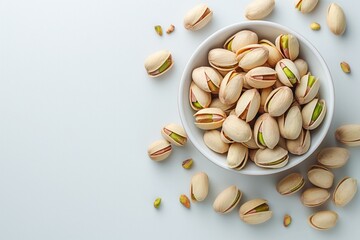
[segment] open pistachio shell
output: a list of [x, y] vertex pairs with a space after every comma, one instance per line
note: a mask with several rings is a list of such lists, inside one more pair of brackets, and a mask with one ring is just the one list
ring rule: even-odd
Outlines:
[[162, 136], [171, 143], [177, 146], [183, 146], [186, 144], [187, 140], [187, 135], [183, 127], [180, 125], [173, 123], [172, 123], [163, 127], [161, 131]]
[[302, 13], [307, 14], [305, 13], [310, 13], [316, 6], [318, 2], [318, 0], [296, 0], [295, 3], [295, 7]]
[[309, 181], [314, 185], [321, 188], [327, 189], [332, 187], [334, 179], [334, 174], [328, 169], [322, 166], [317, 165], [313, 165], [309, 170], [307, 174]]
[[267, 67], [258, 67], [251, 70], [245, 75], [246, 83], [250, 86], [258, 89], [272, 87], [270, 86], [274, 85], [277, 79], [277, 74], [275, 70], [271, 68]]
[[336, 206], [343, 207], [346, 205], [353, 199], [357, 192], [357, 180], [353, 178], [349, 177], [345, 177], [339, 182], [334, 191], [333, 196], [333, 202], [334, 202]]
[[254, 126], [254, 134], [255, 142], [258, 146], [260, 149], [268, 148], [272, 149], [278, 144], [280, 135], [278, 125], [275, 119], [268, 114], [269, 113], [265, 113], [260, 116], [257, 119]]
[[232, 104], [228, 105], [221, 102], [219, 98], [214, 98], [213, 100], [212, 98], [211, 104], [210, 102], [209, 108], [218, 108], [222, 110], [227, 114], [229, 114], [233, 109], [234, 111], [234, 109], [236, 105], [234, 104]]
[[268, 40], [264, 39], [260, 41], [259, 44], [263, 45], [269, 52], [269, 56], [267, 62], [270, 66], [270, 67], [274, 68], [276, 65], [276, 63], [282, 59], [283, 59], [283, 57], [282, 55], [273, 43]]
[[300, 173], [291, 173], [279, 181], [276, 188], [278, 192], [282, 195], [290, 195], [302, 189], [305, 184], [305, 181], [303, 177]]
[[266, 148], [264, 149], [258, 149], [254, 157], [254, 161], [257, 166], [265, 168], [280, 168], [284, 166], [288, 163], [289, 158], [288, 151], [278, 146], [277, 146], [273, 149]]
[[211, 101], [211, 93], [206, 92], [202, 90], [193, 82], [192, 82], [190, 86], [189, 95], [189, 100], [191, 108], [197, 111], [201, 109], [206, 108], [210, 105]]
[[267, 97], [269, 96], [273, 89], [274, 88], [270, 87], [268, 88], [264, 88], [260, 90], [260, 104], [259, 113], [265, 113], [265, 112], [264, 108]]
[[148, 154], [151, 159], [155, 161], [160, 161], [164, 160], [171, 154], [172, 150], [171, 144], [166, 140], [162, 139], [154, 142], [148, 147]]
[[299, 53], [299, 43], [296, 37], [290, 34], [282, 34], [278, 36], [275, 41], [275, 44], [277, 48], [282, 54], [284, 57], [293, 61], [294, 60], [298, 57]]
[[249, 89], [251, 90], [246, 90], [241, 96], [237, 103], [235, 110], [236, 115], [241, 119], [247, 122], [248, 122], [252, 121], [255, 117], [259, 109], [260, 105], [260, 96], [259, 92], [255, 89]]
[[228, 167], [237, 170], [241, 170], [246, 165], [248, 157], [248, 148], [239, 143], [232, 143], [229, 148], [227, 155], [227, 163]]
[[330, 30], [336, 35], [341, 35], [345, 32], [346, 28], [346, 18], [343, 10], [339, 5], [335, 3], [331, 3], [328, 8], [327, 11], [327, 24]]
[[210, 92], [214, 94], [216, 94], [219, 92], [220, 84], [223, 78], [219, 72], [213, 68], [205, 66], [206, 67], [201, 67], [195, 68], [192, 72], [192, 79], [199, 88], [206, 92]]
[[280, 133], [280, 135], [284, 138], [293, 140], [298, 138], [301, 132], [302, 128], [302, 118], [301, 111], [299, 105], [295, 104], [293, 104], [289, 109], [289, 110], [282, 115], [277, 119]]
[[148, 56], [145, 61], [145, 68], [147, 72], [150, 77], [157, 77], [163, 74], [169, 70], [173, 65], [173, 62], [171, 54], [168, 50], [163, 50], [156, 52]]
[[348, 125], [343, 125], [336, 129], [335, 136], [338, 141], [348, 146], [360, 146], [360, 124], [346, 124]]
[[265, 63], [267, 62], [269, 56], [269, 52], [267, 48], [266, 49], [263, 45], [257, 44], [252, 44], [244, 47], [240, 49], [236, 52], [239, 67], [246, 71], [248, 71], [256, 67], [261, 66]]
[[207, 174], [203, 172], [200, 172], [192, 176], [191, 180], [190, 189], [190, 194], [192, 201], [196, 202], [197, 201], [203, 201], [207, 197], [209, 189], [209, 181], [208, 176]]
[[222, 125], [227, 116], [226, 115], [221, 109], [217, 108], [206, 108], [200, 110], [194, 114], [195, 120], [195, 125], [199, 128], [205, 130], [210, 130], [220, 128]]
[[308, 71], [308, 65], [306, 61], [302, 59], [299, 58], [295, 60], [294, 63], [296, 66], [296, 67], [298, 70], [300, 77], [300, 78], [304, 76]]
[[238, 66], [238, 62], [236, 58], [236, 54], [228, 50], [220, 48], [216, 48], [211, 50], [210, 50], [208, 54], [208, 60], [210, 65], [216, 69], [222, 71], [227, 72], [236, 69]]
[[293, 87], [294, 85], [300, 81], [300, 75], [296, 66], [295, 63], [288, 59], [281, 59], [276, 65], [275, 69], [277, 73], [279, 79], [281, 83], [289, 87]]
[[256, 44], [258, 41], [258, 37], [256, 33], [252, 31], [248, 30], [243, 30], [235, 34], [228, 39], [226, 41], [223, 47], [228, 50], [232, 51], [235, 53], [241, 48], [251, 44]]
[[229, 104], [227, 105], [235, 104], [238, 99], [239, 99], [242, 89], [244, 76], [240, 74], [233, 70], [226, 74], [220, 86], [219, 97], [220, 101], [224, 104]]
[[245, 223], [252, 224], [259, 224], [265, 222], [271, 218], [272, 216], [272, 212], [269, 207], [267, 200], [263, 199], [254, 199], [246, 202], [240, 207], [239, 212], [240, 217]]
[[227, 117], [225, 121], [223, 123], [223, 127], [222, 129], [226, 135], [227, 136], [231, 139], [237, 142], [246, 142], [250, 140], [252, 136], [252, 132], [249, 124], [233, 115], [232, 115]]
[[320, 86], [320, 82], [317, 77], [313, 76], [309, 73], [301, 77], [300, 84], [296, 86], [295, 93], [295, 97], [299, 104], [305, 104], [309, 102], [315, 98], [318, 93]]
[[183, 22], [185, 28], [194, 31], [198, 30], [202, 28], [209, 23], [212, 18], [212, 16], [213, 12], [209, 9], [207, 5], [203, 4], [198, 4], [188, 11], [185, 16]]
[[329, 148], [324, 148], [318, 153], [317, 158], [318, 162], [328, 168], [339, 168], [343, 166], [347, 163], [350, 156], [349, 152], [346, 148], [336, 147], [327, 147]]
[[302, 129], [300, 134], [298, 138], [294, 140], [287, 140], [286, 142], [287, 150], [291, 153], [295, 155], [302, 155], [306, 153], [309, 149], [311, 144], [311, 137], [310, 132], [311, 131]]
[[239, 203], [242, 196], [242, 192], [234, 185], [232, 185], [221, 192], [216, 198], [213, 204], [213, 209], [218, 213], [225, 214], [231, 212], [238, 204]]
[[280, 116], [286, 112], [289, 108], [291, 105], [293, 101], [293, 95], [292, 90], [288, 87], [287, 86], [283, 86], [275, 89], [271, 92], [266, 101], [265, 104], [264, 108], [265, 112], [268, 112], [271, 116], [276, 117]]
[[316, 128], [320, 125], [324, 118], [326, 113], [326, 104], [324, 100], [323, 99], [319, 100], [317, 97], [310, 102], [304, 106], [302, 110], [303, 128], [310, 130], [312, 130]]
[[220, 131], [216, 130], [209, 130], [204, 133], [204, 142], [206, 145], [208, 147], [215, 152], [222, 154], [227, 152], [229, 148], [229, 144], [226, 143], [221, 140], [221, 135]]
[[324, 211], [320, 211], [313, 214], [308, 218], [308, 222], [310, 226], [318, 230], [326, 230], [331, 228], [335, 226], [337, 222], [338, 216], [338, 215], [336, 212], [328, 210]]
[[245, 8], [245, 17], [250, 20], [257, 20], [262, 19], [266, 17], [271, 13], [275, 6], [275, 0], [252, 0]]
[[319, 206], [323, 204], [329, 199], [330, 195], [329, 191], [325, 189], [314, 187], [312, 188], [307, 189], [302, 193], [301, 198], [301, 202], [302, 202], [304, 206], [311, 207], [315, 207]]

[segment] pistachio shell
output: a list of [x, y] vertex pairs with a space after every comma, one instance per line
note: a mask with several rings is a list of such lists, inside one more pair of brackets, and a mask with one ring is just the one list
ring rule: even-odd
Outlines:
[[301, 197], [301, 202], [302, 202], [304, 206], [311, 207], [316, 207], [321, 205], [327, 201], [329, 199], [330, 195], [329, 191], [325, 189], [319, 188], [309, 188], [304, 191]]
[[196, 111], [201, 109], [206, 108], [210, 105], [211, 101], [211, 93], [206, 92], [202, 90], [193, 82], [192, 82], [190, 86], [189, 94], [189, 98], [190, 106]]
[[252, 44], [244, 47], [240, 49], [236, 52], [239, 67], [240, 67], [246, 71], [250, 70], [254, 68], [262, 65], [267, 62], [269, 56], [269, 52], [267, 48], [266, 49], [263, 45], [257, 44]]
[[255, 123], [254, 128], [254, 134], [255, 142], [258, 146], [259, 148], [263, 149], [267, 147], [268, 148], [273, 149], [278, 143], [280, 135], [278, 126], [276, 120], [267, 113], [265, 113], [258, 117], [258, 118]]
[[253, 0], [246, 6], [245, 11], [245, 17], [250, 20], [257, 20], [262, 19], [268, 16], [272, 11], [275, 6], [275, 0]]
[[[317, 97], [310, 102], [304, 106], [302, 110], [303, 128], [310, 130], [312, 130], [316, 128], [320, 125], [324, 118], [326, 113], [326, 104], [324, 100], [323, 99], [319, 100]], [[316, 108], [320, 105], [322, 106], [320, 110]]]
[[171, 144], [166, 140], [162, 139], [154, 142], [148, 147], [148, 154], [151, 159], [155, 161], [160, 161], [164, 160], [171, 154], [172, 150]]
[[320, 82], [317, 77], [313, 76], [309, 73], [301, 77], [300, 84], [296, 87], [295, 92], [295, 96], [297, 101], [301, 104], [305, 104], [309, 102], [315, 98], [318, 93], [320, 86]]
[[275, 83], [277, 79], [277, 74], [275, 70], [271, 68], [267, 67], [258, 67], [251, 70], [245, 75], [246, 83], [250, 86], [254, 88], [266, 88], [270, 87], [275, 84]]
[[215, 94], [219, 92], [220, 84], [223, 78], [220, 73], [216, 70], [210, 67], [201, 67], [195, 68], [192, 72], [192, 79], [196, 85], [204, 91], [206, 92], [210, 92]]
[[277, 119], [280, 133], [283, 138], [290, 139], [294, 140], [298, 138], [301, 132], [302, 128], [302, 117], [300, 108], [297, 104], [293, 104], [289, 109], [287, 112], [282, 115]]
[[223, 123], [223, 127], [222, 129], [226, 135], [227, 136], [231, 139], [237, 142], [245, 142], [250, 140], [252, 135], [251, 129], [249, 124], [233, 115], [232, 116], [228, 116], [224, 122]]
[[305, 13], [310, 13], [316, 6], [318, 2], [318, 0], [296, 0], [295, 3], [295, 7], [302, 13], [307, 14]]
[[229, 148], [229, 144], [225, 143], [221, 140], [221, 135], [220, 131], [216, 130], [209, 130], [204, 133], [204, 142], [206, 145], [208, 147], [215, 152], [222, 154], [227, 152]]
[[145, 63], [144, 63], [146, 71], [150, 77], [157, 77], [163, 74], [169, 70], [173, 65], [173, 62], [171, 54], [168, 50], [162, 50], [154, 53], [150, 55], [145, 59]]
[[232, 143], [229, 148], [227, 156], [227, 163], [230, 169], [231, 168], [237, 170], [241, 170], [246, 165], [248, 157], [248, 150], [246, 147], [239, 143]]
[[220, 48], [216, 48], [211, 50], [210, 50], [208, 54], [208, 58], [209, 64], [213, 67], [218, 70], [227, 72], [236, 69], [238, 65], [238, 62], [236, 58], [236, 54], [228, 50]]
[[279, 181], [276, 188], [278, 192], [282, 195], [290, 195], [302, 189], [305, 184], [305, 181], [302, 175], [298, 173], [291, 173]]
[[224, 104], [226, 104], [230, 105], [236, 103], [236, 102], [239, 98], [242, 90], [244, 76], [239, 74], [235, 71], [230, 71], [230, 72], [226, 74], [220, 86], [219, 97], [220, 101]]
[[298, 70], [300, 78], [304, 76], [308, 71], [308, 65], [306, 61], [302, 59], [299, 58], [295, 60], [294, 63], [296, 66], [296, 67]]
[[234, 111], [235, 105], [235, 104], [228, 105], [221, 102], [219, 98], [214, 98], [213, 100], [212, 98], [211, 104], [210, 102], [209, 108], [218, 108], [222, 110], [227, 114], [229, 114], [233, 109]]
[[[278, 36], [275, 41], [275, 44], [277, 48], [282, 54], [284, 57], [289, 59], [293, 61], [294, 60], [298, 57], [299, 53], [299, 43], [296, 37], [290, 34], [282, 34]], [[285, 49], [283, 43], [285, 43]]]
[[267, 62], [270, 66], [270, 67], [274, 68], [276, 65], [276, 63], [282, 59], [283, 59], [283, 57], [282, 55], [273, 43], [268, 40], [264, 39], [260, 41], [259, 44], [263, 45], [269, 52], [269, 56]]
[[261, 199], [254, 199], [244, 203], [240, 208], [239, 211], [240, 218], [246, 223], [251, 224], [259, 224], [265, 222], [271, 218], [272, 216], [272, 211], [269, 210], [269, 206], [268, 205], [267, 200]]
[[306, 153], [309, 149], [311, 144], [311, 137], [310, 132], [311, 131], [302, 129], [300, 134], [298, 138], [294, 140], [287, 140], [286, 143], [287, 148], [289, 152], [295, 155], [302, 155]]
[[265, 112], [264, 108], [267, 97], [269, 96], [273, 89], [274, 88], [268, 87], [270, 88], [265, 88], [261, 89], [260, 94], [260, 104], [259, 113], [265, 113]]
[[335, 136], [338, 141], [348, 146], [360, 146], [360, 124], [350, 124], [346, 125], [343, 125], [336, 129]]
[[327, 189], [332, 187], [334, 179], [334, 174], [328, 169], [322, 166], [317, 165], [313, 165], [309, 170], [307, 174], [309, 181], [314, 185], [318, 187]]
[[339, 147], [330, 147], [328, 148], [324, 148], [318, 153], [317, 158], [318, 162], [328, 168], [339, 168], [343, 166], [347, 163], [350, 156], [349, 152], [347, 149]]
[[346, 18], [343, 10], [339, 5], [335, 3], [331, 3], [328, 8], [327, 11], [327, 24], [330, 30], [336, 35], [341, 35], [345, 32], [346, 28]]
[[333, 196], [333, 202], [334, 202], [336, 206], [343, 207], [346, 205], [353, 199], [357, 192], [357, 180], [353, 178], [349, 177], [345, 177], [339, 182], [334, 191]]
[[209, 9], [207, 5], [203, 4], [198, 4], [188, 11], [185, 16], [184, 19], [183, 23], [185, 28], [194, 31], [198, 30], [202, 28], [209, 23], [212, 18], [212, 16], [213, 12]]
[[242, 196], [242, 192], [234, 185], [232, 185], [221, 192], [216, 198], [213, 204], [213, 209], [218, 213], [225, 214], [231, 212], [238, 204], [239, 203]]
[[168, 141], [173, 144], [177, 146], [183, 146], [186, 144], [187, 140], [187, 135], [183, 127], [180, 125], [173, 123], [172, 123], [163, 127], [161, 131], [162, 136]]
[[191, 178], [190, 190], [190, 194], [192, 201], [196, 202], [197, 201], [204, 201], [208, 194], [209, 184], [208, 174], [207, 176], [207, 174], [203, 172], [200, 172], [196, 174]]
[[199, 128], [205, 130], [210, 130], [220, 128], [226, 117], [227, 117], [225, 113], [221, 109], [217, 108], [206, 108], [200, 110], [194, 114], [195, 120], [195, 125]]
[[256, 44], [258, 41], [258, 37], [256, 33], [252, 31], [248, 30], [243, 30], [239, 32], [230, 37], [225, 43], [223, 47], [235, 53], [241, 48], [251, 44]]
[[254, 161], [257, 166], [265, 168], [280, 168], [284, 166], [288, 163], [289, 158], [288, 153], [288, 151], [278, 146], [277, 146], [273, 149], [266, 148], [264, 149], [258, 149], [254, 157]]
[[288, 87], [287, 86], [283, 86], [275, 89], [271, 92], [266, 101], [265, 104], [264, 108], [265, 112], [268, 112], [271, 116], [276, 117], [280, 116], [286, 112], [289, 108], [291, 105], [293, 101], [293, 95], [292, 90]]
[[246, 90], [241, 96], [237, 103], [235, 110], [236, 115], [243, 120], [247, 122], [248, 122], [252, 121], [255, 117], [259, 109], [260, 105], [260, 96], [259, 92], [255, 89], [249, 89], [251, 90]]
[[326, 230], [331, 228], [335, 226], [337, 222], [338, 216], [338, 215], [336, 212], [328, 210], [324, 211], [320, 211], [313, 214], [308, 218], [308, 222], [310, 226], [318, 230]]
[[288, 59], [281, 59], [276, 65], [275, 69], [277, 73], [279, 79], [281, 83], [289, 87], [293, 87], [294, 85], [300, 81], [300, 75], [296, 66], [295, 63]]

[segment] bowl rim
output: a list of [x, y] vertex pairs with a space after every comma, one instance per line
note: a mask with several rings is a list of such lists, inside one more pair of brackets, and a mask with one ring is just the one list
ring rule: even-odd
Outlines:
[[[216, 165], [222, 168], [239, 174], [248, 175], [268, 175], [282, 172], [290, 169], [305, 161], [307, 159], [315, 152], [323, 141], [328, 132], [333, 119], [335, 104], [335, 95], [333, 79], [325, 61], [319, 52], [303, 35], [288, 27], [273, 22], [258, 20], [254, 20], [252, 21], [242, 21], [229, 25], [218, 30], [213, 33], [204, 40], [201, 43], [195, 50], [190, 57], [184, 68], [179, 85], [178, 100], [178, 109], [181, 122], [187, 134], [189, 139], [198, 151], [200, 151], [202, 155]], [[319, 140], [312, 146], [315, 146], [314, 150], [315, 151], [303, 154], [304, 158], [293, 165], [288, 164], [282, 168], [272, 169], [265, 169], [259, 168], [260, 171], [248, 171], [245, 169], [239, 171], [229, 168], [224, 167], [213, 160], [201, 146], [195, 141], [192, 139], [196, 139], [189, 127], [185, 118], [185, 113], [182, 106], [182, 94], [184, 90], [184, 84], [188, 75], [187, 74], [192, 63], [198, 52], [218, 35], [229, 30], [240, 31], [256, 25], [260, 25], [277, 28], [285, 32], [291, 33], [307, 45], [317, 58], [319, 61], [322, 69], [324, 69], [324, 74], [329, 80], [330, 85], [328, 88], [330, 99], [332, 101], [331, 108], [328, 108], [329, 104], [327, 102], [327, 112], [326, 114], [329, 119], [327, 122], [323, 122], [324, 125], [322, 131], [318, 133], [319, 135]]]

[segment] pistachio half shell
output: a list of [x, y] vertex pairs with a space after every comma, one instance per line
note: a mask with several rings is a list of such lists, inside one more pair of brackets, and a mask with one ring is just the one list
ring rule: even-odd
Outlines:
[[226, 115], [221, 109], [217, 108], [206, 108], [200, 110], [194, 114], [195, 120], [195, 125], [199, 128], [205, 130], [210, 130], [220, 128], [222, 125], [227, 116]]
[[309, 149], [311, 144], [311, 137], [310, 132], [311, 131], [302, 129], [300, 134], [298, 138], [294, 140], [289, 140], [289, 138], [286, 142], [287, 150], [291, 153], [295, 155], [302, 155], [306, 153]]
[[167, 50], [163, 50], [156, 52], [148, 56], [145, 61], [145, 68], [147, 72], [150, 77], [157, 77], [163, 74], [169, 70], [173, 65], [173, 62], [171, 53]]
[[296, 0], [295, 3], [295, 7], [302, 13], [307, 14], [305, 13], [310, 13], [315, 8], [318, 3], [318, 0]]
[[192, 82], [190, 86], [189, 93], [189, 98], [190, 106], [196, 111], [201, 109], [206, 108], [210, 105], [211, 101], [211, 93], [206, 92], [201, 89], [193, 82]]
[[331, 187], [333, 184], [334, 178], [334, 174], [328, 169], [322, 166], [317, 165], [313, 165], [309, 170], [307, 174], [309, 181], [314, 185], [318, 187], [326, 189], [331, 188]]
[[357, 192], [357, 180], [353, 178], [349, 177], [345, 177], [339, 182], [334, 191], [333, 196], [333, 202], [334, 202], [336, 206], [343, 207], [346, 205], [353, 199]]
[[232, 143], [229, 148], [227, 155], [227, 165], [231, 168], [236, 170], [240, 170], [245, 167], [248, 157], [248, 148], [239, 143]]
[[250, 20], [257, 20], [262, 19], [268, 16], [272, 11], [275, 6], [275, 0], [253, 0], [246, 6], [245, 11], [245, 17]]
[[216, 70], [210, 67], [201, 67], [195, 68], [192, 72], [192, 79], [199, 88], [206, 92], [210, 92], [216, 94], [219, 92], [220, 85], [223, 78], [220, 73]]
[[336, 212], [328, 210], [324, 211], [320, 211], [313, 214], [308, 218], [308, 222], [310, 226], [318, 230], [326, 230], [331, 228], [335, 226], [337, 222], [338, 216], [338, 215]]
[[275, 69], [278, 75], [278, 77], [281, 83], [289, 87], [293, 87], [294, 85], [300, 81], [300, 75], [296, 66], [295, 63], [288, 59], [281, 59], [276, 65]]
[[296, 66], [296, 67], [298, 70], [300, 77], [300, 78], [304, 76], [308, 71], [308, 65], [306, 61], [302, 59], [299, 58], [295, 60], [294, 63]]
[[185, 16], [183, 22], [185, 28], [189, 30], [195, 31], [200, 29], [207, 25], [210, 21], [212, 18], [213, 13], [212, 11], [207, 5], [203, 4], [198, 4], [188, 11]]
[[236, 69], [238, 65], [238, 62], [236, 58], [236, 54], [231, 51], [224, 49], [220, 48], [216, 48], [211, 50], [210, 50], [208, 54], [208, 58], [209, 64], [217, 70], [227, 72]]
[[268, 114], [269, 113], [263, 113], [256, 121], [254, 127], [254, 134], [255, 142], [261, 149], [268, 148], [272, 149], [278, 144], [280, 135], [278, 125], [275, 119]]
[[255, 117], [259, 109], [260, 105], [260, 96], [259, 92], [255, 89], [249, 89], [251, 90], [246, 90], [241, 96], [237, 103], [235, 110], [236, 115], [241, 119], [247, 122], [248, 122], [252, 121]]
[[239, 211], [240, 218], [246, 223], [251, 224], [259, 224], [265, 222], [271, 218], [272, 216], [272, 212], [269, 207], [267, 200], [263, 199], [254, 199], [244, 203], [240, 208]]
[[258, 37], [256, 33], [252, 31], [248, 30], [243, 30], [239, 32], [230, 37], [225, 43], [223, 47], [235, 53], [241, 48], [251, 44], [255, 44], [258, 43]]
[[213, 209], [218, 213], [225, 214], [231, 212], [238, 204], [239, 203], [242, 196], [242, 192], [234, 185], [232, 185], [221, 192], [216, 198], [213, 204]]
[[298, 57], [299, 53], [299, 43], [296, 37], [290, 34], [282, 34], [278, 36], [275, 41], [275, 44], [277, 48], [282, 54], [284, 57], [289, 59], [293, 61], [294, 60]]
[[254, 157], [254, 161], [257, 166], [265, 168], [280, 168], [284, 166], [288, 163], [289, 158], [288, 151], [278, 146], [277, 145], [274, 149], [264, 148], [266, 149], [261, 149], [257, 150]]
[[296, 87], [295, 92], [295, 97], [297, 101], [301, 104], [305, 104], [309, 102], [315, 98], [318, 93], [320, 86], [320, 82], [317, 77], [314, 76], [309, 73], [301, 77], [300, 84]]
[[274, 68], [276, 65], [276, 63], [282, 59], [283, 59], [283, 57], [282, 55], [273, 43], [268, 40], [264, 39], [263, 39], [258, 43], [260, 44], [266, 48], [269, 52], [269, 56], [267, 62], [270, 66], [270, 67]]
[[242, 90], [244, 76], [240, 74], [233, 70], [227, 73], [224, 78], [220, 85], [219, 98], [222, 103], [230, 105], [236, 103], [236, 102], [239, 98]]
[[326, 113], [326, 104], [324, 100], [323, 99], [319, 100], [317, 97], [303, 107], [302, 112], [303, 124], [303, 128], [310, 130], [312, 130], [316, 128], [320, 125], [324, 118]]
[[291, 173], [279, 181], [276, 188], [278, 192], [282, 195], [290, 195], [300, 190], [305, 185], [305, 181], [303, 177], [300, 173]]
[[245, 75], [246, 83], [250, 86], [254, 88], [260, 89], [261, 88], [266, 88], [270, 87], [275, 84], [275, 83], [277, 79], [277, 73], [274, 69], [267, 67], [258, 67], [251, 70]]
[[316, 207], [321, 205], [327, 201], [329, 199], [330, 195], [329, 191], [325, 189], [314, 187], [312, 188], [307, 189], [302, 193], [301, 198], [301, 202], [302, 202], [304, 206], [311, 207]]
[[346, 28], [346, 18], [343, 10], [339, 5], [335, 3], [331, 3], [328, 8], [327, 11], [327, 24], [330, 30], [336, 35], [341, 35], [345, 32]]
[[171, 144], [166, 140], [162, 139], [154, 142], [148, 147], [148, 154], [151, 159], [155, 161], [160, 161], [164, 160], [171, 154], [172, 150]]
[[252, 44], [244, 47], [240, 49], [236, 52], [239, 67], [246, 71], [248, 71], [254, 68], [262, 65], [267, 62], [269, 56], [269, 52], [267, 48], [266, 49], [263, 45], [257, 44]]
[[271, 116], [276, 117], [280, 116], [286, 112], [289, 108], [291, 105], [293, 101], [293, 95], [292, 91], [289, 87], [285, 86], [283, 86], [273, 90], [268, 97], [265, 103], [264, 110], [270, 114]]
[[233, 115], [227, 117], [225, 121], [223, 122], [223, 126], [222, 130], [224, 131], [225, 135], [229, 137], [231, 139], [237, 142], [246, 142], [250, 140], [252, 136], [252, 132], [249, 124]]
[[196, 174], [191, 178], [190, 190], [190, 194], [192, 201], [196, 202], [197, 201], [203, 201], [207, 197], [209, 188], [209, 181], [208, 176], [207, 174], [203, 172], [200, 172]]
[[183, 146], [186, 144], [187, 140], [187, 135], [183, 127], [180, 125], [173, 123], [172, 123], [163, 127], [161, 131], [162, 136], [171, 143], [177, 146]]
[[226, 143], [221, 140], [221, 135], [220, 131], [216, 130], [209, 130], [204, 133], [204, 142], [206, 145], [208, 147], [215, 152], [222, 154], [227, 152], [229, 148], [229, 144]]
[[350, 156], [349, 152], [346, 148], [336, 147], [327, 147], [329, 148], [324, 148], [318, 153], [317, 158], [318, 162], [328, 168], [339, 168], [343, 166], [347, 163]]
[[295, 104], [293, 104], [289, 109], [289, 110], [282, 115], [277, 119], [280, 133], [282, 137], [287, 139], [291, 139], [293, 140], [298, 138], [301, 132], [302, 128], [302, 118], [301, 111], [299, 105]]
[[343, 125], [336, 129], [335, 136], [338, 141], [348, 146], [360, 146], [360, 124], [350, 124], [346, 125]]

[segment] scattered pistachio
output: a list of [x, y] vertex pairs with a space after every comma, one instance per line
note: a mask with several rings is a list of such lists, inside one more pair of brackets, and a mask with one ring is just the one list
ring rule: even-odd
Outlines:
[[186, 195], [182, 194], [181, 196], [180, 194], [179, 200], [181, 204], [185, 207], [189, 209], [190, 207], [190, 201], [188, 197]]
[[288, 227], [291, 223], [292, 219], [290, 215], [286, 214], [285, 216], [284, 214], [284, 218], [283, 223], [284, 227]]
[[342, 69], [344, 73], [350, 73], [351, 71], [350, 66], [346, 61], [345, 63], [344, 61], [340, 63], [341, 69]]
[[315, 22], [314, 22], [310, 24], [310, 28], [315, 31], [316, 31], [320, 30], [321, 26], [319, 23]]
[[155, 208], [159, 208], [159, 207], [161, 203], [161, 198], [159, 197], [157, 198], [156, 198], [153, 204]]
[[160, 25], [156, 25], [155, 27], [154, 25], [154, 28], [156, 32], [159, 36], [162, 36], [163, 33], [162, 28]]
[[182, 167], [185, 169], [191, 169], [191, 168], [193, 164], [193, 159], [189, 158], [191, 159], [184, 160], [182, 163]]
[[166, 31], [167, 35], [168, 34], [172, 33], [175, 29], [175, 26], [172, 24], [171, 24]]

